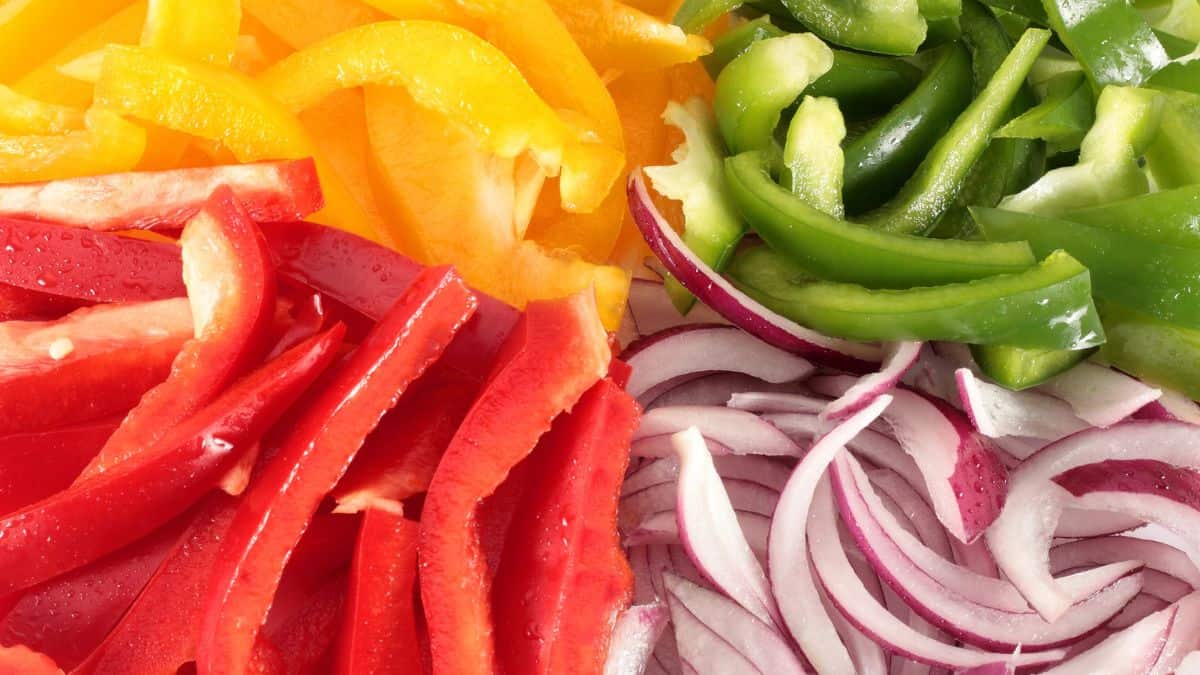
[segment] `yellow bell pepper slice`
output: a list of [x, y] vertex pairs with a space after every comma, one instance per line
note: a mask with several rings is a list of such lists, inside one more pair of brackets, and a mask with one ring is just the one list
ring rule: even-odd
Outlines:
[[294, 50], [302, 49], [338, 33], [363, 25], [385, 19], [383, 14], [358, 0], [242, 0], [242, 8], [246, 15], [252, 17], [284, 41]]
[[146, 47], [110, 46], [106, 52], [100, 79], [95, 88], [96, 104], [137, 119], [203, 139], [220, 142], [240, 161], [315, 157], [327, 205], [314, 219], [373, 239], [381, 239], [376, 225], [354, 199], [336, 173], [322, 157], [296, 117], [274, 100], [262, 93], [252, 80], [232, 70], [174, 56]]
[[537, 180], [517, 168], [517, 160], [492, 154], [468, 129], [449, 123], [445, 116], [416, 102], [406, 89], [370, 86], [365, 90], [367, 125], [372, 151], [372, 168], [386, 217], [400, 229], [397, 238], [404, 250], [426, 264], [453, 264], [469, 283], [519, 308], [532, 299], [562, 297], [589, 287], [594, 289], [606, 326], [615, 329], [620, 320], [628, 290], [628, 275], [619, 268], [590, 264], [568, 251], [548, 251], [534, 242], [520, 239], [518, 223], [523, 180]]
[[678, 27], [616, 0], [593, 0], [587, 3], [576, 0], [549, 0], [553, 8], [593, 64], [600, 70], [653, 70], [680, 63], [692, 62], [711, 51], [711, 44], [702, 36], [688, 34]]
[[19, 93], [6, 86], [0, 85], [0, 134], [9, 135], [47, 135], [63, 133], [84, 127], [84, 112], [76, 108], [40, 101]]
[[150, 0], [140, 43], [144, 46], [155, 48], [177, 55], [222, 65], [229, 65], [235, 52], [241, 16], [240, 0]]
[[[273, 64], [294, 51], [292, 47], [266, 26], [248, 13], [243, 13], [240, 30], [243, 38], [253, 38], [256, 47], [261, 53], [265, 61], [265, 67]], [[235, 66], [238, 57], [235, 53]], [[262, 72], [260, 68], [257, 72]]]
[[81, 33], [108, 18], [130, 4], [131, 0], [8, 0], [0, 4], [0, 81], [11, 82], [32, 70]]
[[53, 135], [0, 136], [0, 181], [5, 183], [42, 181], [97, 174], [127, 171], [136, 166], [145, 146], [145, 131], [110, 111], [93, 108], [84, 115], [84, 129]]
[[320, 154], [325, 157], [344, 182], [353, 196], [375, 222], [384, 222], [370, 181], [368, 168], [369, 156], [369, 142], [366, 131], [364, 105], [362, 90], [348, 89], [332, 94], [299, 115], [299, 119], [316, 145]]

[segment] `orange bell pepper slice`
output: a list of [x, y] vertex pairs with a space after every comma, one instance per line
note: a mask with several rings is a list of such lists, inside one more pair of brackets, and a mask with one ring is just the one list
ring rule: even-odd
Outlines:
[[241, 5], [245, 14], [256, 20], [284, 41], [294, 50], [302, 49], [338, 33], [386, 18], [382, 13], [357, 0], [242, 0]]
[[374, 221], [382, 223], [383, 219], [370, 181], [368, 166], [370, 151], [366, 129], [363, 93], [357, 89], [347, 89], [332, 94], [300, 114], [299, 118], [320, 152], [343, 180], [357, 201]]
[[443, 115], [416, 103], [404, 89], [372, 86], [366, 88], [367, 126], [372, 148], [372, 167], [387, 221], [397, 226], [396, 236], [403, 250], [427, 265], [453, 262], [470, 285], [520, 308], [530, 300], [562, 297], [592, 287], [605, 325], [612, 329], [619, 323], [629, 283], [627, 274], [619, 268], [590, 264], [569, 251], [547, 251], [534, 242], [521, 239], [518, 221], [523, 210], [522, 197], [537, 178], [519, 170], [518, 159], [501, 157], [483, 148], [475, 135], [463, 128], [447, 123]]
[[111, 16], [130, 4], [130, 0], [88, 0], [84, 3], [77, 0], [10, 0], [0, 5], [0, 81], [10, 82], [33, 69], [82, 32]]
[[136, 125], [107, 110], [92, 108], [84, 117], [84, 129], [55, 135], [0, 136], [0, 183], [29, 182], [126, 171], [136, 166], [145, 148], [145, 131]]
[[106, 51], [100, 79], [95, 86], [95, 102], [114, 111], [173, 130], [211, 141], [218, 141], [240, 161], [315, 157], [327, 204], [313, 219], [379, 241], [377, 226], [364, 211], [325, 159], [321, 157], [299, 121], [276, 101], [266, 95], [248, 78], [231, 70], [173, 56], [145, 47], [111, 46]]
[[222, 65], [229, 65], [236, 49], [241, 13], [239, 0], [157, 0], [149, 5], [141, 38], [141, 45], [164, 50], [173, 54]]
[[616, 0], [594, 0], [590, 2], [575, 0], [548, 0], [553, 8], [594, 66], [600, 70], [653, 70], [680, 63], [691, 62], [711, 51], [711, 44], [702, 36], [688, 34], [678, 27]]
[[18, 93], [6, 86], [0, 85], [0, 134], [11, 135], [39, 134], [44, 135], [63, 133], [84, 127], [84, 113], [77, 108], [44, 102]]

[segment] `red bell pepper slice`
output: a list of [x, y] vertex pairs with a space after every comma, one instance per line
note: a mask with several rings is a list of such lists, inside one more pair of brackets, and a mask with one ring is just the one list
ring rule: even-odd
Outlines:
[[0, 437], [0, 514], [5, 514], [50, 496], [70, 486], [89, 461], [93, 458], [118, 425], [118, 419], [107, 419], [80, 425], [45, 431], [16, 434]]
[[218, 187], [229, 186], [255, 222], [276, 222], [298, 220], [321, 209], [325, 205], [313, 159], [301, 159], [210, 167], [124, 173], [65, 179], [39, 183], [0, 186], [0, 216], [15, 217], [101, 231], [160, 228], [177, 229], [194, 216]]
[[336, 485], [366, 437], [395, 404], [408, 385], [428, 369], [475, 310], [476, 300], [456, 274], [447, 268], [431, 268], [423, 271], [316, 399], [305, 410], [299, 422], [246, 493], [213, 576], [212, 591], [201, 633], [197, 662], [201, 674], [240, 674], [247, 664], [256, 630], [265, 620], [284, 565], [325, 495]]
[[62, 675], [63, 671], [57, 666], [51, 658], [20, 645], [9, 647], [0, 647], [0, 675]]
[[22, 644], [49, 656], [61, 667], [71, 669], [81, 662], [105, 637], [130, 606], [179, 538], [183, 528], [182, 523], [172, 523], [137, 542], [85, 566], [34, 587], [21, 594], [0, 623], [0, 644]]
[[368, 509], [364, 514], [351, 573], [335, 672], [341, 675], [368, 673], [379, 675], [423, 672], [417, 625], [417, 611], [415, 605], [418, 523], [404, 518], [397, 506], [393, 511], [377, 508]]
[[60, 493], [0, 519], [0, 597], [82, 566], [147, 534], [190, 507], [213, 486], [306, 389], [334, 357], [343, 332], [339, 326], [295, 348], [242, 380], [218, 399], [166, 435], [139, 458], [101, 476], [81, 482]]
[[170, 244], [23, 220], [0, 218], [0, 239], [5, 242], [2, 259], [7, 263], [0, 266], [0, 282], [37, 292], [94, 303], [123, 302], [138, 302], [185, 296], [187, 292], [183, 282], [179, 247]]
[[181, 237], [184, 272], [196, 337], [185, 344], [173, 364], [170, 377], [143, 397], [81, 476], [81, 481], [115, 467], [163, 437], [170, 429], [209, 402], [264, 355], [275, 312], [275, 280], [263, 238], [230, 189], [221, 186], [187, 224]]
[[259, 635], [274, 644], [281, 645], [288, 628], [333, 577], [343, 577], [350, 566], [361, 521], [360, 516], [318, 513], [311, 521], [288, 561], [274, 596], [268, 616]]
[[627, 606], [632, 592], [632, 576], [617, 535], [617, 508], [632, 436], [640, 419], [638, 405], [611, 380], [602, 381], [589, 390], [571, 412], [559, 418], [531, 456], [524, 495], [513, 520], [494, 585], [497, 644], [503, 672], [542, 675], [603, 672], [612, 625], [619, 610]]
[[557, 415], [572, 406], [587, 389], [604, 375], [612, 355], [590, 294], [561, 300], [531, 303], [503, 347], [488, 382], [447, 449], [437, 469], [423, 507], [419, 548], [421, 568], [420, 588], [428, 625], [434, 671], [467, 675], [491, 673], [496, 665], [486, 565], [481, 548], [476, 514], [480, 501], [494, 492], [515, 465], [529, 453]]
[[283, 671], [290, 675], [318, 675], [332, 672], [332, 664], [335, 653], [335, 642], [347, 592], [347, 575], [343, 573], [328, 580], [308, 601], [301, 611], [295, 614], [281, 629], [276, 639], [283, 664]]
[[6, 284], [0, 284], [0, 321], [39, 321], [59, 318], [76, 309], [93, 304], [85, 301], [42, 293]]
[[0, 322], [0, 434], [28, 432], [89, 421], [125, 412], [135, 405], [146, 391], [163, 381], [182, 345], [194, 334], [187, 301], [183, 298], [145, 303], [99, 306], [80, 309], [61, 319], [47, 322]]

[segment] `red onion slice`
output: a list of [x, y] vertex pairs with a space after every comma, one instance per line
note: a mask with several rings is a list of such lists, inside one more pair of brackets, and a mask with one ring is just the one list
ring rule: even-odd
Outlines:
[[886, 345], [884, 355], [884, 361], [880, 370], [862, 377], [841, 396], [826, 407], [821, 413], [822, 420], [841, 420], [862, 409], [880, 395], [890, 392], [916, 363], [921, 352], [922, 342], [899, 342]]
[[1048, 440], [1055, 440], [1089, 427], [1087, 423], [1077, 417], [1069, 405], [1055, 397], [1035, 391], [1012, 391], [977, 378], [969, 369], [961, 368], [955, 372], [959, 397], [974, 426], [984, 435], [993, 438], [1008, 436], [1030, 437]]
[[799, 413], [818, 414], [824, 410], [831, 400], [825, 398], [793, 393], [751, 391], [732, 394], [728, 399], [726, 405], [731, 408], [757, 413]]
[[872, 485], [878, 488], [881, 499], [885, 497], [892, 501], [911, 525], [916, 537], [927, 547], [939, 556], [948, 560], [952, 557], [952, 542], [923, 497], [905, 478], [892, 470], [884, 469], [877, 469], [867, 472]]
[[1088, 538], [1112, 535], [1130, 531], [1145, 524], [1142, 520], [1125, 514], [1097, 511], [1089, 511], [1077, 508], [1063, 508], [1054, 536], [1058, 538]]
[[922, 350], [917, 362], [902, 378], [903, 383], [916, 390], [942, 400], [961, 410], [955, 373], [962, 365], [937, 353], [927, 344]]
[[[1010, 476], [1009, 497], [1004, 509], [987, 534], [989, 546], [1000, 568], [1039, 613], [1048, 620], [1054, 620], [1069, 608], [1072, 600], [1049, 572], [1049, 547], [1063, 508], [1067, 504], [1088, 507], [1085, 503], [1054, 483], [1053, 478], [1073, 468], [1115, 459], [1129, 460], [1150, 459], [1177, 466], [1192, 466], [1200, 457], [1200, 437], [1193, 426], [1176, 422], [1125, 422], [1109, 428], [1084, 431], [1050, 445], [1029, 459]], [[1139, 494], [1135, 502], [1168, 502]], [[1136, 517], [1167, 515], [1135, 512]], [[1102, 510], [1111, 510], [1108, 506], [1130, 506], [1105, 503]], [[1170, 506], [1159, 503], [1165, 510]]]
[[699, 431], [693, 428], [674, 435], [672, 440], [678, 455], [680, 469], [678, 487], [677, 516], [678, 530], [684, 547], [701, 573], [721, 591], [768, 625], [782, 625], [779, 611], [765, 575], [743, 533], [723, 482], [713, 464], [712, 458]]
[[633, 171], [626, 186], [630, 211], [649, 247], [675, 278], [701, 301], [749, 333], [783, 350], [807, 356], [823, 363], [860, 370], [882, 360], [878, 346], [830, 338], [803, 327], [771, 311], [739, 291], [692, 253], [661, 215], [652, 201], [639, 171]]
[[1116, 370], [1087, 362], [1083, 362], [1038, 387], [1038, 389], [1066, 402], [1077, 416], [1091, 425], [1104, 428], [1117, 423], [1131, 416], [1140, 409], [1161, 397], [1162, 391]]
[[656, 387], [685, 377], [716, 372], [734, 372], [746, 374], [767, 382], [777, 383], [797, 381], [809, 375], [813, 369], [812, 364], [804, 358], [770, 345], [735, 327], [729, 326], [693, 325], [660, 332], [631, 345], [621, 356], [633, 370], [626, 389], [631, 396], [641, 398]]
[[796, 457], [802, 454], [801, 448], [784, 433], [770, 423], [754, 414], [719, 406], [676, 406], [651, 409], [642, 416], [641, 424], [633, 437], [633, 454], [637, 456], [665, 457], [674, 450], [669, 436], [694, 426], [707, 439], [723, 447], [713, 450], [714, 454], [758, 455]]
[[[672, 593], [667, 592], [667, 600], [670, 608], [678, 659], [682, 672], [686, 674], [719, 673], [751, 673], [760, 672], [745, 655], [722, 637], [716, 630], [703, 622], [688, 610]], [[664, 582], [677, 577], [666, 573]], [[741, 608], [726, 600], [728, 606]], [[715, 599], [725, 600], [721, 596], [714, 594]], [[746, 614], [751, 619], [757, 621], [752, 615]]]
[[[723, 479], [743, 481], [757, 484], [777, 492], [781, 491], [786, 483], [789, 468], [778, 461], [770, 458], [751, 455], [726, 455], [713, 457], [714, 466]], [[678, 478], [678, 462], [674, 455], [652, 461], [628, 476], [623, 484], [621, 493], [623, 497], [663, 483], [675, 483]]]
[[1200, 589], [1200, 570], [1187, 555], [1175, 548], [1160, 542], [1128, 536], [1105, 536], [1057, 544], [1050, 552], [1050, 564], [1053, 572], [1087, 566], [1100, 565], [1129, 560], [1142, 561], [1148, 570], [1154, 570], [1186, 583], [1194, 589]]
[[[899, 474], [924, 494], [924, 480], [915, 462], [909, 457], [895, 440], [870, 428], [865, 428], [846, 445], [850, 450], [876, 466], [889, 469]], [[784, 413], [780, 414], [766, 414], [761, 417], [798, 442], [807, 443], [819, 437], [829, 425], [821, 422], [817, 415], [808, 413]]]
[[721, 315], [702, 304], [697, 303], [687, 315], [680, 315], [665, 291], [663, 281], [655, 279], [635, 278], [631, 281], [627, 303], [628, 309], [626, 316], [636, 336], [640, 337], [654, 334], [664, 330], [683, 325], [728, 323]]
[[794, 390], [794, 385], [787, 384], [771, 385], [760, 380], [740, 373], [715, 373], [689, 380], [665, 391], [645, 404], [644, 409], [687, 405], [696, 406], [725, 406], [731, 398], [744, 391], [769, 388], [773, 386]]
[[[631, 547], [653, 544], [679, 544], [678, 516], [673, 512], [664, 512], [654, 514], [640, 522], [625, 535], [624, 546]], [[770, 517], [746, 511], [735, 511], [738, 525], [757, 561], [762, 565], [766, 559], [767, 544], [770, 525]]]
[[642, 675], [658, 641], [668, 622], [669, 614], [667, 607], [660, 602], [646, 605], [637, 605], [627, 608], [618, 615], [614, 626], [604, 667], [603, 675]]
[[[909, 658], [933, 665], [957, 669], [976, 667], [1003, 660], [1008, 655], [983, 652], [947, 645], [920, 634], [892, 615], [867, 592], [850, 565], [837, 531], [837, 515], [830, 481], [822, 480], [817, 486], [812, 504], [812, 514], [808, 522], [808, 544], [814, 571], [832, 601], [851, 623], [889, 650]], [[1057, 662], [1066, 654], [1061, 650], [1051, 650], [1032, 654], [1021, 654], [1013, 660], [1021, 667]]]
[[1170, 673], [1200, 641], [1200, 594], [1192, 594], [1172, 605], [1143, 619], [1066, 662], [1046, 672], [1047, 675], [1094, 675], [1098, 673], [1117, 675], [1144, 675], [1152, 673]]
[[[675, 512], [678, 488], [675, 484], [665, 483], [647, 488], [623, 497], [620, 504], [619, 525], [622, 531], [628, 531], [638, 523], [658, 513]], [[773, 513], [779, 498], [779, 492], [754, 482], [737, 479], [729, 479], [723, 482], [728, 497], [735, 510], [769, 516]]]

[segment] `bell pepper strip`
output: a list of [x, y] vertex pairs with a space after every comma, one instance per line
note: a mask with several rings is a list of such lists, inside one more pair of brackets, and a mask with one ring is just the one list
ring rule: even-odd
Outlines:
[[[685, 140], [672, 154], [675, 163], [667, 166], [648, 167], [644, 169], [656, 192], [668, 198], [681, 202], [684, 219], [684, 241], [690, 249], [715, 270], [723, 269], [736, 248], [746, 228], [729, 197], [725, 184], [723, 163], [726, 153], [715, 119], [707, 103], [700, 98], [693, 98], [683, 105], [670, 102], [663, 114], [664, 122], [683, 131]], [[687, 313], [695, 303], [695, 297], [670, 276], [666, 283], [666, 290], [676, 308], [682, 313]]]
[[1100, 301], [1099, 306], [1108, 338], [1100, 353], [1100, 359], [1151, 384], [1172, 388], [1192, 399], [1200, 398], [1200, 331], [1187, 328], [1166, 322], [1114, 302]]
[[1200, 248], [1200, 184], [1160, 191], [1127, 199], [1061, 213], [1061, 218], [1093, 227], [1124, 233], [1163, 244], [1193, 249]]
[[166, 381], [147, 392], [81, 476], [81, 481], [108, 470], [149, 448], [175, 426], [213, 400], [232, 382], [260, 360], [269, 347], [267, 341], [275, 311], [275, 280], [263, 237], [229, 189], [222, 186], [186, 225], [181, 237], [184, 281], [187, 285], [195, 336], [183, 346]]
[[834, 2], [817, 2], [813, 0], [784, 0], [783, 4], [799, 22], [822, 38], [832, 43], [860, 51], [900, 55], [913, 54], [925, 40], [927, 27], [916, 0], [902, 0], [887, 2], [872, 0], [838, 0]]
[[734, 153], [770, 148], [774, 142], [773, 135], [783, 109], [793, 104], [811, 83], [830, 70], [833, 64], [833, 52], [813, 34], [793, 34], [756, 42], [721, 71], [716, 81], [713, 106], [721, 133], [729, 150]]
[[72, 311], [93, 304], [86, 301], [58, 296], [0, 283], [0, 321], [41, 321], [60, 318]]
[[1046, 82], [1047, 95], [1041, 103], [1012, 120], [996, 132], [995, 138], [1021, 138], [1046, 140], [1050, 145], [1051, 153], [1071, 151], [1077, 149], [1094, 122], [1094, 98], [1090, 85], [1082, 73], [1063, 73]]
[[63, 675], [63, 670], [48, 656], [41, 654], [22, 645], [0, 646], [0, 673], [7, 675]]
[[9, 135], [44, 135], [64, 133], [68, 131], [84, 128], [84, 113], [77, 108], [41, 101], [21, 94], [6, 86], [0, 85], [0, 134]]
[[8, 322], [0, 324], [0, 434], [31, 432], [89, 421], [123, 413], [134, 406], [145, 392], [166, 379], [172, 363], [184, 343], [192, 337], [193, 329], [187, 301], [181, 298], [154, 302], [82, 308], [58, 320], [42, 322]]
[[673, 18], [673, 23], [689, 33], [701, 33], [708, 26], [724, 15], [737, 9], [743, 4], [743, 0], [682, 0]]
[[1055, 250], [1065, 250], [1089, 268], [1096, 296], [1186, 327], [1200, 328], [1200, 304], [1193, 289], [1200, 274], [1200, 249], [1175, 247], [1120, 232], [1042, 216], [995, 209], [972, 208], [972, 214], [986, 238], [993, 241], [1027, 241], [1037, 254], [1045, 255]]
[[1096, 351], [1092, 349], [1071, 351], [1063, 350], [1028, 349], [1001, 345], [972, 345], [971, 352], [979, 368], [991, 379], [1007, 388], [1014, 390], [1027, 389], [1042, 383], [1070, 369], [1090, 356]]
[[286, 43], [293, 50], [300, 50], [340, 32], [385, 19], [383, 14], [358, 0], [241, 0], [242, 8], [245, 15], [256, 20]]
[[107, 110], [93, 108], [85, 114], [84, 129], [61, 134], [43, 135], [0, 136], [0, 182], [9, 183], [48, 180], [127, 170], [133, 168], [141, 157], [145, 146], [145, 132], [136, 125]]
[[28, 0], [6, 7], [0, 21], [0, 81], [10, 82], [31, 70], [74, 37], [89, 27], [108, 18], [129, 4], [129, 0], [99, 0], [82, 5], [70, 0]]
[[806, 95], [789, 124], [783, 154], [783, 184], [795, 195], [811, 206], [840, 219], [844, 214], [842, 197], [844, 157], [841, 145], [846, 133], [844, 120], [835, 100], [830, 98], [816, 98]]
[[228, 186], [251, 219], [257, 222], [282, 222], [298, 220], [321, 209], [323, 200], [315, 163], [306, 159], [147, 172], [121, 173], [20, 185], [0, 186], [0, 215], [103, 231], [142, 229], [179, 229], [197, 213], [219, 186]]
[[[101, 76], [95, 87], [95, 99], [98, 104], [146, 122], [211, 141], [218, 141], [240, 161], [313, 157], [315, 153], [313, 144], [296, 118], [242, 75], [229, 70], [145, 48], [113, 45], [106, 48]], [[374, 226], [342, 182], [320, 157], [315, 158], [326, 207], [313, 217], [369, 237], [378, 237]]]
[[1173, 188], [1200, 182], [1200, 156], [1196, 151], [1200, 144], [1200, 95], [1177, 91], [1162, 93], [1163, 106], [1160, 132], [1145, 153], [1147, 165], [1159, 188]]
[[0, 621], [0, 643], [25, 645], [49, 656], [61, 667], [73, 670], [101, 643], [129, 608], [176, 543], [183, 529], [180, 523], [171, 523], [144, 538], [85, 566], [29, 589], [20, 595], [11, 609]]
[[810, 85], [804, 92], [809, 95], [837, 99], [842, 111], [848, 115], [871, 115], [886, 111], [910, 94], [921, 80], [921, 71], [905, 61], [839, 49], [833, 49], [834, 59], [831, 69]]
[[272, 597], [288, 558], [325, 495], [336, 485], [365, 439], [411, 383], [439, 358], [452, 337], [474, 312], [477, 301], [453, 271], [433, 267], [421, 274], [316, 399], [307, 406], [298, 425], [281, 443], [280, 449], [245, 495], [214, 572], [197, 655], [198, 670], [207, 673], [240, 673], [250, 657], [256, 628], [266, 620]]
[[279, 645], [285, 641], [288, 628], [331, 580], [342, 577], [350, 568], [361, 523], [361, 516], [319, 513], [312, 518], [285, 567], [266, 622], [259, 632], [259, 641]]
[[926, 233], [933, 229], [961, 192], [975, 164], [987, 149], [993, 132], [1008, 119], [1011, 107], [1020, 94], [1031, 68], [1050, 37], [1049, 31], [1028, 28], [981, 92], [960, 115], [935, 145], [895, 198], [865, 218], [867, 224], [890, 232], [909, 233]]
[[1028, 246], [1018, 242], [1006, 245], [969, 241], [941, 240], [887, 232], [835, 218], [810, 205], [773, 181], [759, 153], [747, 153], [727, 160], [725, 173], [728, 192], [738, 210], [752, 229], [777, 251], [819, 278], [860, 284], [871, 288], [903, 288], [973, 280], [1030, 268], [1036, 261]]
[[67, 488], [98, 452], [115, 429], [120, 420], [109, 419], [58, 428], [46, 431], [17, 433], [0, 437], [0, 513], [9, 513], [45, 498]]
[[416, 594], [418, 522], [405, 519], [400, 513], [373, 507], [364, 513], [351, 571], [334, 673], [342, 675], [421, 672], [423, 668], [419, 645], [415, 600]]
[[[469, 131], [446, 123], [445, 117], [414, 102], [404, 90], [385, 87], [366, 87], [367, 127], [372, 140], [373, 166], [380, 185], [379, 197], [404, 251], [424, 264], [453, 264], [471, 286], [519, 309], [532, 300], [558, 297], [593, 288], [606, 326], [614, 330], [619, 325], [629, 284], [627, 271], [610, 266], [592, 265], [569, 251], [547, 251], [533, 241], [517, 239], [512, 206], [519, 192], [513, 160], [503, 160], [484, 150]], [[442, 198], [449, 185], [458, 185], [458, 199], [449, 202]]]
[[487, 568], [481, 545], [477, 508], [482, 500], [495, 491], [515, 465], [527, 456], [558, 414], [568, 409], [606, 372], [611, 355], [602, 326], [596, 319], [595, 306], [587, 295], [579, 294], [563, 300], [531, 303], [503, 348], [486, 386], [452, 440], [438, 466], [423, 507], [419, 548], [421, 593], [429, 632], [434, 671], [463, 674], [493, 672], [496, 662]]
[[[1068, 255], [1057, 251], [1036, 267], [1018, 273], [999, 275], [975, 281], [905, 290], [870, 290], [859, 286], [822, 282], [793, 284], [788, 277], [791, 265], [772, 261], [778, 255], [762, 246], [737, 257], [729, 272], [739, 287], [769, 308], [801, 324], [830, 335], [859, 340], [942, 340], [983, 344], [1001, 344], [1058, 349], [1086, 349], [1102, 343], [1105, 335], [1091, 297], [1091, 287], [1087, 269]], [[763, 268], [779, 267], [786, 272], [770, 285], [761, 283]], [[757, 276], [747, 272], [758, 268]]]
[[282, 656], [284, 673], [328, 673], [333, 672], [338, 631], [342, 617], [347, 591], [346, 575], [342, 574], [327, 581], [316, 594], [311, 597], [305, 607], [282, 628], [278, 637], [279, 652]]
[[711, 42], [713, 51], [699, 58], [712, 78], [716, 78], [725, 67], [737, 57], [744, 53], [752, 44], [763, 40], [784, 36], [788, 32], [775, 25], [768, 14], [734, 26]]
[[375, 192], [375, 187], [371, 184], [369, 167], [370, 149], [365, 123], [365, 106], [363, 92], [359, 89], [347, 89], [332, 94], [319, 103], [300, 113], [298, 117], [315, 144], [317, 149], [343, 180], [353, 197], [374, 222], [383, 222], [383, 216]]
[[850, 214], [863, 213], [884, 203], [900, 189], [921, 163], [924, 158], [970, 102], [972, 77], [971, 60], [965, 48], [955, 44], [944, 46], [918, 86], [903, 100], [864, 133], [848, 142], [845, 148], [844, 202]]
[[236, 46], [241, 15], [240, 1], [234, 0], [211, 0], [201, 3], [190, 2], [186, 0], [156, 0], [149, 4], [141, 40], [143, 46], [160, 49], [176, 55], [222, 65], [230, 65]]
[[497, 650], [505, 671], [534, 674], [601, 672], [608, 650], [608, 641], [617, 613], [629, 603], [633, 579], [617, 536], [617, 503], [628, 458], [627, 448], [640, 416], [638, 406], [619, 386], [604, 379], [586, 393], [572, 411], [560, 417], [532, 453], [526, 493], [518, 505], [494, 584]]
[[999, 206], [1004, 209], [1053, 216], [1071, 209], [1090, 206], [1146, 193], [1149, 189], [1149, 183], [1138, 161], [1159, 135], [1159, 123], [1164, 117], [1161, 97], [1158, 93], [1145, 89], [1111, 86], [1102, 91], [1097, 102], [1095, 123], [1081, 142], [1079, 161], [1074, 165], [1051, 170], [1026, 189], [1003, 200]]
[[1200, 64], [1194, 59], [1186, 58], [1181, 60], [1173, 60], [1155, 74], [1145, 83], [1145, 87], [1161, 90], [1177, 90], [1200, 95]]
[[222, 396], [142, 453], [142, 457], [0, 519], [0, 531], [7, 533], [0, 546], [0, 593], [7, 595], [79, 567], [146, 535], [188, 508], [212, 488], [250, 445], [272, 425], [332, 360], [343, 330], [337, 327], [301, 345], [243, 379]]
[[1042, 0], [1049, 23], [1063, 43], [1083, 67], [1092, 83], [1098, 88], [1113, 84], [1137, 86], [1168, 63], [1169, 57], [1146, 21], [1132, 5], [1124, 0], [1100, 0], [1083, 4], [1070, 0]]
[[608, 70], [656, 69], [693, 61], [710, 51], [711, 46], [703, 36], [687, 34], [676, 25], [664, 23], [657, 18], [617, 0], [601, 0], [597, 2], [581, 3], [570, 0], [548, 0], [591, 63], [601, 72]]
[[0, 269], [0, 282], [34, 291], [92, 302], [139, 302], [185, 296], [186, 292], [183, 282], [178, 248], [170, 244], [138, 240], [113, 234], [81, 231], [60, 226], [0, 217], [0, 236], [7, 244], [7, 265]]

